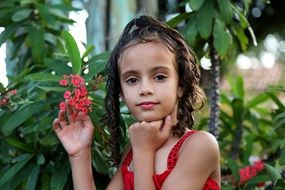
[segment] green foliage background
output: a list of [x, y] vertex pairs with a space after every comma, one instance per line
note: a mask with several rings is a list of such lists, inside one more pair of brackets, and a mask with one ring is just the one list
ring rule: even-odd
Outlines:
[[[69, 12], [79, 10], [71, 6], [71, 1], [64, 1], [60, 4], [54, 4], [44, 1], [22, 0], [13, 0], [0, 3], [0, 25], [6, 29], [0, 35], [0, 45], [6, 42], [8, 47], [6, 62], [8, 70], [9, 83], [6, 88], [0, 83], [0, 95], [9, 99], [9, 104], [0, 108], [0, 142], [1, 146], [0, 163], [0, 189], [30, 189], [72, 189], [71, 173], [67, 155], [52, 130], [52, 123], [58, 112], [58, 104], [63, 98], [64, 89], [58, 85], [58, 80], [65, 74], [81, 74], [89, 83], [90, 95], [94, 100], [94, 110], [90, 115], [95, 127], [94, 145], [92, 150], [94, 174], [99, 189], [104, 189], [115, 170], [109, 162], [109, 153], [107, 141], [109, 134], [108, 130], [100, 122], [104, 112], [104, 99], [105, 93], [104, 80], [99, 84], [100, 78], [104, 76], [104, 68], [110, 52], [94, 55], [93, 52], [94, 46], [86, 46], [86, 52], [80, 56], [77, 46], [72, 36], [66, 31], [68, 25], [75, 22], [67, 17]], [[223, 174], [222, 189], [255, 189], [257, 183], [265, 181], [275, 189], [283, 189], [285, 185], [280, 174], [284, 170], [285, 160], [284, 140], [285, 112], [285, 105], [278, 99], [279, 95], [285, 92], [285, 86], [276, 87], [252, 98], [245, 92], [242, 77], [230, 80], [231, 88], [231, 93], [222, 94], [220, 103], [221, 113], [219, 128], [220, 132], [219, 141], [221, 152], [222, 176]], [[183, 21], [186, 23], [182, 29], [183, 33], [200, 57], [207, 54], [209, 50], [204, 48], [206, 43], [215, 48], [224, 63], [229, 57], [233, 49], [246, 50], [249, 40], [245, 34], [245, 30], [251, 29], [245, 15], [248, 7], [247, 3], [243, 11], [231, 1], [199, 0], [189, 0], [194, 12], [181, 14], [169, 21], [169, 25], [174, 27]], [[234, 176], [237, 182], [239, 178], [239, 169], [249, 164], [249, 159], [251, 155], [259, 156], [265, 160], [267, 169], [242, 186], [225, 177]], [[122, 150], [128, 141], [126, 131], [127, 127], [132, 121], [127, 113], [126, 108], [122, 106], [122, 117], [124, 122], [121, 123], [122, 133], [121, 146]], [[197, 128], [206, 130], [209, 118], [203, 116]], [[235, 13], [241, 21], [237, 23], [231, 19]], [[9, 91], [17, 89], [17, 95], [11, 95]], [[72, 67], [67, 64], [71, 61]]]

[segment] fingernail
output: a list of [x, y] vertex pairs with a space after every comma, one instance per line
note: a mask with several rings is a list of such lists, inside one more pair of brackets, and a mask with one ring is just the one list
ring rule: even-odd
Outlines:
[[168, 115], [166, 119], [169, 120], [171, 119], [170, 115]]

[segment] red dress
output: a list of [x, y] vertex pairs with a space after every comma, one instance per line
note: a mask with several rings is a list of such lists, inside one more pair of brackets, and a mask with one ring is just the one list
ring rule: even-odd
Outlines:
[[[157, 190], [160, 190], [163, 184], [163, 183], [171, 172], [176, 164], [177, 159], [178, 159], [177, 155], [181, 146], [187, 137], [188, 137], [196, 132], [198, 132], [194, 130], [192, 130], [183, 135], [180, 139], [175, 145], [172, 149], [168, 156], [167, 165], [167, 170], [160, 174], [157, 174], [153, 175], [153, 179]], [[129, 171], [128, 166], [129, 166], [133, 156], [132, 151], [131, 149], [127, 156], [123, 162], [121, 170], [122, 170], [122, 174], [124, 185], [124, 189], [127, 190], [134, 190], [134, 176], [133, 172]], [[203, 190], [220, 190], [220, 188], [216, 181], [209, 177], [205, 184], [203, 188]]]

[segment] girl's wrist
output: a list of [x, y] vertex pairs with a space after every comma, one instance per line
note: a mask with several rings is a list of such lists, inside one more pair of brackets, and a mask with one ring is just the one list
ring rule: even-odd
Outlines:
[[85, 159], [90, 157], [91, 159], [91, 147], [87, 147], [87, 148], [82, 149], [78, 152], [74, 154], [70, 155], [69, 154], [69, 159], [72, 160], [78, 160]]
[[140, 158], [141, 157], [154, 157], [155, 153], [155, 150], [147, 149], [148, 150], [144, 149], [145, 150], [141, 149], [133, 149], [133, 155]]

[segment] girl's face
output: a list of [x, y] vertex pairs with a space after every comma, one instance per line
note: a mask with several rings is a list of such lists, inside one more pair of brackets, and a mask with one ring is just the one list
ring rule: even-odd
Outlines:
[[175, 58], [173, 53], [162, 42], [153, 41], [152, 42], [140, 43], [130, 46], [122, 52], [119, 63], [119, 72], [121, 88], [121, 95], [131, 113], [137, 121], [154, 121], [162, 119], [168, 115], [172, 115], [172, 119], [176, 121], [177, 105], [178, 96], [181, 94], [178, 85], [178, 80], [179, 80], [176, 68]]

